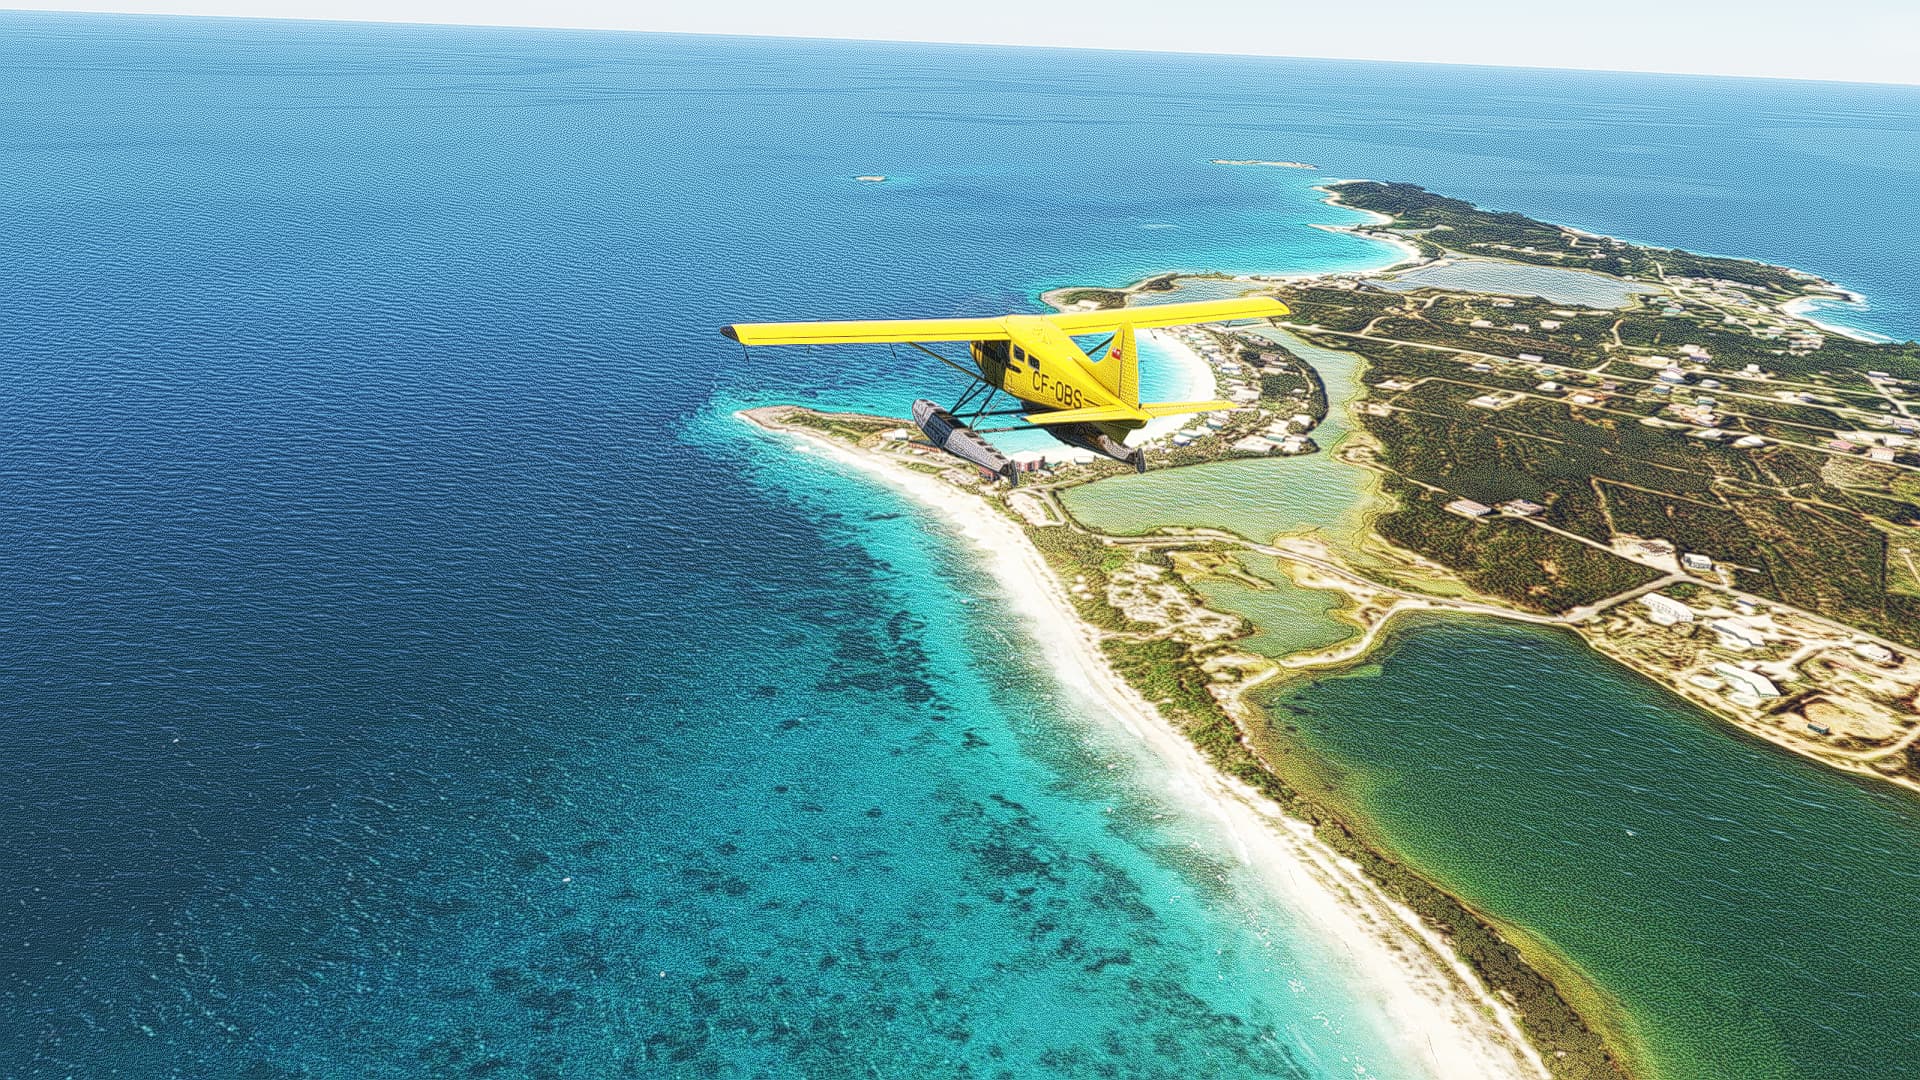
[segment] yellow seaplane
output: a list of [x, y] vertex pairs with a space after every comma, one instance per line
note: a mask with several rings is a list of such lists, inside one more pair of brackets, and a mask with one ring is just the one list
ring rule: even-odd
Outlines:
[[[1136, 330], [1280, 316], [1290, 311], [1274, 298], [1252, 297], [1039, 315], [1021, 314], [979, 318], [734, 324], [723, 328], [723, 335], [744, 345], [904, 344], [914, 347], [968, 377], [971, 386], [950, 410], [924, 398], [913, 403], [913, 419], [932, 445], [1016, 484], [1017, 467], [982, 434], [1013, 429], [969, 427], [983, 417], [1019, 415], [1029, 424], [1040, 425], [1058, 440], [1145, 470], [1144, 448], [1126, 446], [1126, 437], [1154, 418], [1235, 407], [1221, 400], [1144, 403], [1140, 402]], [[973, 366], [968, 367], [928, 347], [936, 343], [967, 343]], [[1112, 335], [1092, 350], [1082, 349], [1073, 336]], [[995, 396], [1003, 393], [1020, 403], [1014, 408], [992, 410]]]

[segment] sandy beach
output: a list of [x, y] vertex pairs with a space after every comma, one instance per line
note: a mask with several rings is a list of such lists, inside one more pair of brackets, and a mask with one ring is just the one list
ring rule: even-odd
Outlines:
[[1360, 225], [1343, 225], [1315, 223], [1310, 226], [1325, 231], [1354, 235], [1395, 248], [1401, 253], [1401, 257], [1383, 266], [1364, 268], [1358, 272], [1379, 273], [1423, 262], [1425, 258], [1417, 245], [1403, 237], [1371, 228], [1371, 226], [1391, 224], [1394, 220], [1391, 216], [1366, 209], [1350, 206], [1340, 201], [1334, 185], [1355, 182], [1351, 179], [1330, 181], [1313, 189], [1324, 194], [1323, 203], [1365, 215], [1370, 220]]
[[[1192, 349], [1169, 331], [1150, 329], [1141, 332], [1141, 336], [1152, 343], [1159, 352], [1171, 359], [1178, 369], [1177, 388], [1168, 395], [1168, 400], [1190, 401], [1211, 400], [1217, 395], [1217, 384], [1213, 368]], [[1189, 414], [1150, 419], [1129, 442], [1133, 444], [1167, 436], [1192, 422], [1195, 418]]]
[[1311, 924], [1315, 935], [1345, 951], [1356, 986], [1373, 995], [1382, 1016], [1391, 1017], [1407, 1060], [1424, 1063], [1431, 1077], [1538, 1078], [1550, 1075], [1544, 1062], [1523, 1036], [1513, 1014], [1413, 912], [1389, 898], [1354, 865], [1317, 840], [1308, 825], [1285, 817], [1271, 801], [1214, 769], [1191, 744], [1109, 666], [1092, 632], [1077, 616], [1051, 570], [1017, 525], [973, 495], [928, 475], [806, 432], [785, 432], [811, 452], [869, 473], [934, 511], [981, 552], [987, 567], [1066, 687], [1093, 713], [1127, 732], [1167, 768], [1168, 788], [1225, 829], [1243, 863], [1253, 869], [1290, 913]]
[[1886, 343], [1889, 339], [1882, 336], [1824, 321], [1810, 313], [1822, 302], [1864, 305], [1866, 301], [1864, 296], [1847, 290], [1841, 290], [1845, 295], [1832, 297], [1810, 296], [1799, 297], [1782, 304], [1779, 310], [1784, 314], [1811, 324], [1826, 332], [1866, 343]]

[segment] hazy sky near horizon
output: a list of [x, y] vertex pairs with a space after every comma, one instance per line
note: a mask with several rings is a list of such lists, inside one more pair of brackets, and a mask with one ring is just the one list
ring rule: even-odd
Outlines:
[[1021, 0], [978, 0], [935, 6], [908, 0], [661, 0], [627, 4], [611, 0], [51, 0], [19, 6], [27, 9], [581, 28], [1152, 50], [1688, 73], [1920, 84], [1920, 1], [1860, 0], [1821, 5], [1773, 0], [1610, 0], [1604, 3], [1541, 4], [1535, 0], [1379, 0], [1356, 7], [1294, 0], [1212, 0], [1192, 6], [1177, 0], [1114, 0], [1080, 9]]

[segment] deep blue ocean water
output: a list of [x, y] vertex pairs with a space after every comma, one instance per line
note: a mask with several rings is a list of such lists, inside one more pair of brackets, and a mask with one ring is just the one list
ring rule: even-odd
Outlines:
[[[1306, 190], [1325, 176], [1386, 177], [1620, 236], [1789, 262], [1868, 294], [1860, 325], [1905, 337], [1920, 327], [1920, 288], [1902, 271], [1920, 221], [1896, 212], [1920, 173], [1920, 93], [1910, 89], [1295, 61], [563, 33], [0, 14], [0, 363], [0, 596], [0, 1076], [830, 1075], [1419, 1075], [1337, 955], [1296, 928], [1126, 743], [1055, 686], [965, 550], [882, 490], [791, 453], [730, 419], [738, 406], [781, 399], [898, 410], [942, 372], [866, 352], [846, 367], [800, 352], [741, 355], [713, 331], [737, 318], [978, 313], [1029, 307], [1047, 285], [1122, 282], [1159, 269], [1308, 270], [1380, 260], [1378, 248], [1305, 226], [1343, 219]], [[1211, 167], [1212, 157], [1311, 159], [1323, 173]]]

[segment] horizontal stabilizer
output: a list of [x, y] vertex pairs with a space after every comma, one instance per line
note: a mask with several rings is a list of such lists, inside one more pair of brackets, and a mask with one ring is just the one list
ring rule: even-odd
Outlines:
[[1222, 400], [1149, 403], [1140, 405], [1139, 409], [1149, 417], [1160, 417], [1221, 410], [1231, 410], [1238, 407], [1235, 403]]
[[1278, 317], [1289, 314], [1291, 310], [1277, 300], [1263, 296], [1250, 296], [1237, 299], [1164, 304], [1055, 314], [1045, 318], [1070, 335], [1107, 333], [1127, 324], [1141, 329], [1177, 326], [1241, 319]]
[[1027, 422], [1038, 425], [1052, 425], [1097, 422], [1141, 422], [1149, 417], [1145, 412], [1130, 407], [1116, 405], [1092, 407], [1027, 414], [1023, 417]]

